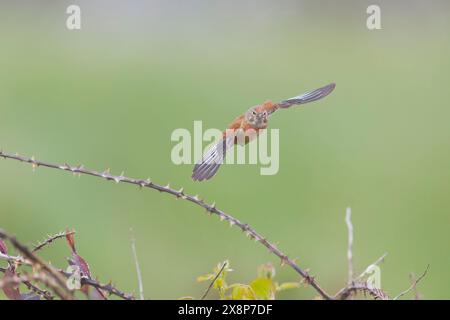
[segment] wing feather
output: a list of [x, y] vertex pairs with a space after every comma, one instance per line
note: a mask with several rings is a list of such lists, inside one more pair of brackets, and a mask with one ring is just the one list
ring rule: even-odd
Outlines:
[[334, 89], [336, 85], [334, 84], [336, 83], [332, 83], [325, 86], [312, 91], [310, 91], [283, 101], [278, 104], [278, 108], [288, 108], [294, 105], [298, 105], [316, 101], [325, 97], [331, 93]]
[[207, 180], [213, 177], [217, 172], [223, 162], [224, 161], [227, 149], [233, 146], [234, 142], [234, 136], [227, 136], [225, 140], [223, 139], [213, 146], [204, 154], [202, 158], [194, 167], [192, 175], [192, 179], [195, 181], [200, 181]]

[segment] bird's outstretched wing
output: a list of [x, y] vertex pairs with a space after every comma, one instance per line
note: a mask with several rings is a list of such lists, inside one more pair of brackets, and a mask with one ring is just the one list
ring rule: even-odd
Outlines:
[[200, 181], [207, 180], [213, 177], [217, 172], [224, 159], [225, 159], [226, 151], [234, 145], [235, 136], [226, 136], [225, 138], [220, 140], [217, 144], [213, 145], [207, 152], [205, 152], [202, 158], [194, 167], [192, 175], [192, 179], [195, 181]]
[[277, 104], [277, 108], [288, 108], [294, 105], [298, 105], [307, 103], [315, 101], [323, 98], [328, 95], [333, 91], [335, 87], [335, 83], [332, 83], [325, 86], [312, 91], [307, 92], [297, 96], [284, 100]]

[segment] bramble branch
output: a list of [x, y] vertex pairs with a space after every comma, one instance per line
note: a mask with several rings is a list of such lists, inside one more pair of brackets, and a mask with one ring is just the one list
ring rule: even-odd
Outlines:
[[[40, 282], [49, 288], [59, 297], [64, 300], [69, 300], [74, 299], [73, 292], [67, 286], [66, 279], [74, 275], [73, 274], [54, 267], [45, 262], [35, 254], [35, 250], [31, 251], [24, 245], [18, 241], [15, 237], [0, 229], [0, 239], [8, 240], [16, 249], [26, 257], [26, 259], [20, 256], [12, 256], [0, 252], [0, 258], [7, 261], [14, 266], [20, 266], [22, 265], [31, 266], [35, 272], [31, 274], [17, 274], [11, 275], [0, 281], [0, 288], [10, 284], [18, 284], [22, 283], [32, 291], [48, 300], [55, 298], [50, 292], [41, 289], [32, 283], [33, 281]], [[115, 287], [111, 283], [103, 284], [93, 279], [84, 276], [80, 278], [80, 284], [92, 287], [106, 292], [110, 295], [115, 295], [126, 300], [134, 300], [133, 295], [123, 292]], [[62, 232], [48, 238], [38, 245], [39, 249], [55, 240], [67, 235], [75, 234], [73, 230], [69, 232]], [[5, 274], [11, 269], [0, 268], [0, 272]]]
[[36, 244], [32, 250], [33, 253], [40, 250], [46, 246], [50, 244], [54, 241], [58, 239], [65, 238], [67, 235], [76, 233], [73, 231], [62, 231], [64, 232], [60, 232], [54, 235], [50, 235], [44, 240]]
[[290, 258], [273, 244], [247, 224], [240, 221], [229, 214], [217, 208], [215, 203], [209, 204], [206, 203], [196, 195], [194, 196], [185, 193], [183, 188], [177, 190], [173, 189], [168, 185], [165, 186], [157, 184], [148, 179], [136, 179], [124, 176], [124, 172], [119, 176], [111, 174], [109, 169], [102, 172], [88, 169], [82, 165], [72, 166], [66, 163], [62, 165], [44, 162], [37, 160], [33, 157], [26, 157], [15, 154], [6, 153], [0, 150], [0, 158], [15, 160], [26, 163], [31, 164], [33, 168], [44, 167], [70, 172], [77, 175], [88, 175], [119, 183], [126, 183], [135, 185], [141, 188], [148, 188], [163, 192], [190, 202], [206, 210], [208, 213], [217, 215], [221, 221], [227, 221], [231, 226], [236, 225], [250, 238], [266, 247], [269, 251], [280, 259], [282, 265], [288, 265], [319, 293], [322, 298], [329, 300], [334, 298], [321, 288], [317, 281], [306, 271], [297, 265], [294, 260]]
[[2, 230], [0, 230], [0, 239], [8, 240], [28, 261], [32, 266], [37, 268], [43, 271], [48, 277], [49, 281], [46, 282], [58, 296], [63, 299], [69, 300], [73, 299], [73, 295], [71, 291], [67, 288], [64, 277], [53, 267], [45, 262], [40, 258], [33, 253], [24, 245], [19, 242], [15, 237], [10, 235]]

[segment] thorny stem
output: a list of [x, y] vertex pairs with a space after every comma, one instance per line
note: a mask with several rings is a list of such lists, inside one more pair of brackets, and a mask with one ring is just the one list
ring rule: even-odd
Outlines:
[[[133, 300], [135, 299], [133, 295], [122, 291], [113, 286], [111, 283], [105, 284], [100, 283], [96, 280], [85, 277], [80, 278], [80, 283], [83, 287], [83, 285], [87, 285], [107, 292], [111, 295], [111, 294], [121, 298], [125, 300]], [[69, 277], [73, 275], [61, 269], [60, 269], [61, 270], [57, 270], [66, 277]]]
[[[0, 238], [5, 238], [10, 240], [17, 249], [23, 253], [26, 253], [20, 250], [27, 250], [28, 252], [27, 256], [32, 258], [27, 260], [18, 256], [13, 256], [3, 255], [3, 258], [8, 261], [19, 264], [31, 266], [35, 268], [43, 270], [42, 265], [35, 262], [41, 260], [35, 254], [27, 249], [23, 244], [19, 243], [16, 239], [0, 229]], [[63, 279], [62, 277], [63, 285], [59, 281], [57, 284], [52, 273], [52, 281], [47, 277], [43, 277], [42, 274], [36, 279], [43, 282], [55, 292], [61, 299], [73, 298], [64, 295], [64, 290], [68, 290], [64, 278], [72, 277], [72, 274], [61, 269], [55, 269], [50, 266], [47, 266], [64, 277]], [[126, 300], [134, 300], [134, 295], [123, 292], [115, 287], [111, 284], [103, 284], [93, 279], [85, 277], [80, 278], [81, 285], [87, 285], [102, 290]], [[35, 286], [26, 279], [22, 277], [23, 283], [31, 290], [43, 296], [47, 299], [53, 299], [50, 293]], [[8, 270], [4, 268], [0, 268], [0, 273], [4, 273]], [[0, 258], [2, 258], [2, 254], [0, 254]], [[58, 276], [59, 279], [62, 276]], [[14, 242], [11, 241], [12, 238]]]
[[154, 183], [149, 179], [146, 180], [127, 177], [122, 174], [118, 176], [112, 174], [107, 170], [100, 172], [93, 170], [86, 169], [83, 165], [75, 166], [71, 166], [67, 164], [60, 165], [37, 160], [33, 157], [30, 158], [16, 154], [15, 155], [6, 153], [0, 150], [0, 157], [11, 159], [31, 164], [34, 169], [40, 166], [55, 169], [71, 172], [74, 174], [81, 174], [93, 176], [113, 181], [117, 183], [121, 182], [136, 185], [142, 188], [144, 187], [167, 193], [171, 195], [191, 202], [205, 209], [211, 214], [215, 214], [222, 220], [228, 221], [231, 226], [236, 225], [250, 238], [260, 243], [273, 254], [280, 258], [282, 265], [288, 265], [319, 293], [322, 298], [329, 300], [334, 299], [320, 287], [314, 277], [300, 267], [291, 259], [273, 244], [248, 225], [221, 210], [216, 207], [215, 203], [211, 204], [207, 204], [197, 196], [194, 196], [184, 193], [183, 187], [179, 190], [172, 189], [169, 185], [165, 186]]
[[[28, 289], [42, 297], [47, 300], [53, 300], [54, 296], [49, 292], [50, 291], [44, 290], [35, 285], [31, 283], [31, 281], [26, 278], [17, 278], [17, 275], [16, 278], [12, 278], [15, 279], [20, 279], [19, 283], [23, 283], [24, 285], [28, 287]], [[6, 273], [8, 269], [4, 268], [1, 268], [0, 266], [0, 273]], [[2, 284], [0, 284], [1, 288]], [[0, 282], [2, 281], [1, 279]], [[12, 280], [7, 280], [10, 281]]]
[[0, 238], [8, 240], [17, 250], [21, 252], [24, 256], [33, 266], [38, 268], [47, 274], [52, 281], [49, 281], [53, 291], [61, 298], [70, 300], [73, 299], [73, 295], [71, 291], [67, 288], [65, 280], [63, 276], [54, 268], [50, 265], [45, 262], [40, 258], [34, 254], [24, 245], [19, 242], [15, 237], [8, 234], [0, 229]]
[[367, 283], [354, 283], [340, 290], [335, 296], [336, 299], [340, 300], [344, 300], [348, 299], [354, 292], [355, 294], [358, 292], [366, 293], [373, 297], [374, 299], [379, 300], [388, 300], [389, 298], [385, 292], [383, 290], [375, 288], [370, 287]]
[[76, 233], [74, 231], [66, 232], [68, 231], [64, 231], [50, 236], [50, 235], [44, 240], [35, 245], [33, 249], [32, 250], [33, 253], [40, 250], [54, 241], [61, 238], [65, 238], [68, 235]]

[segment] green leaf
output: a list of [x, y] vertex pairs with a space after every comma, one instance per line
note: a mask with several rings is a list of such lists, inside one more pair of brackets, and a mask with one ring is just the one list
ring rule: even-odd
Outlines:
[[232, 300], [256, 300], [256, 297], [251, 287], [247, 285], [241, 284], [234, 284], [233, 287], [232, 294], [231, 296]]
[[203, 282], [211, 280], [214, 278], [214, 274], [204, 274], [206, 275], [198, 276], [197, 278], [197, 282]]
[[227, 285], [224, 278], [223, 277], [219, 277], [219, 279], [218, 277], [214, 283], [214, 288], [217, 289], [221, 289], [225, 290], [227, 286]]
[[274, 300], [275, 298], [275, 286], [272, 280], [268, 278], [261, 277], [252, 281], [250, 285], [258, 299], [267, 300]]
[[277, 291], [280, 291], [285, 290], [298, 288], [300, 287], [300, 283], [298, 282], [286, 282], [279, 285], [277, 287]]

